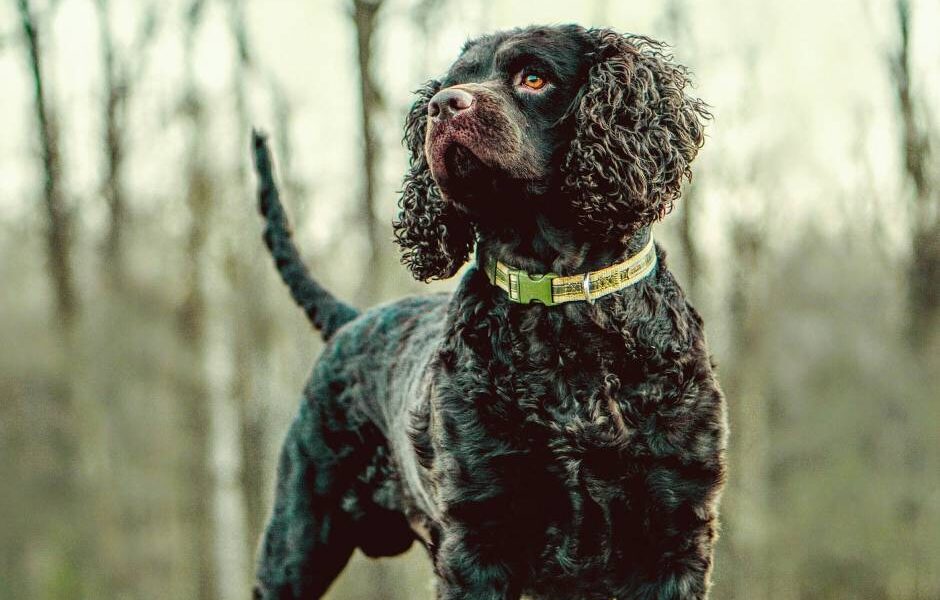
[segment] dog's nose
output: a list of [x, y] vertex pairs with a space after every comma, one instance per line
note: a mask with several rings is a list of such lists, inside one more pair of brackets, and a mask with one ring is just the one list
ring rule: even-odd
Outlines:
[[436, 93], [431, 99], [428, 105], [428, 116], [435, 119], [442, 120], [451, 118], [463, 111], [470, 109], [474, 101], [474, 96], [470, 93], [464, 90], [457, 88], [447, 88]]

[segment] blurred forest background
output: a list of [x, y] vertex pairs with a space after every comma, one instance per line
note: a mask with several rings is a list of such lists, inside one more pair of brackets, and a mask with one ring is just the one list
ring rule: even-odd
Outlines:
[[[261, 242], [248, 149], [250, 126], [262, 125], [272, 136], [280, 180], [313, 272], [332, 289], [361, 306], [425, 290], [400, 267], [390, 228], [406, 158], [399, 139], [413, 88], [446, 68], [467, 36], [516, 25], [573, 21], [662, 37], [697, 75], [698, 91], [716, 115], [691, 188], [656, 234], [670, 252], [671, 266], [704, 316], [732, 413], [731, 480], [725, 495], [714, 597], [720, 600], [940, 599], [940, 36], [938, 0], [720, 0], [494, 2], [462, 0], [0, 0], [0, 545], [0, 599], [235, 599], [248, 597], [255, 547], [271, 501], [277, 452], [321, 344], [277, 278]], [[373, 563], [358, 556], [330, 594], [331, 600], [431, 598], [430, 571], [422, 551]]]

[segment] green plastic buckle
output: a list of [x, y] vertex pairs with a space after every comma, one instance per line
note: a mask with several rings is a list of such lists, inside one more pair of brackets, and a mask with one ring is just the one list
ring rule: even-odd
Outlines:
[[552, 306], [556, 304], [553, 300], [552, 289], [552, 280], [558, 275], [551, 273], [542, 275], [532, 276], [524, 271], [514, 269], [510, 271], [510, 281], [514, 274], [518, 279], [519, 303], [526, 304], [533, 302], [538, 302], [548, 306]]

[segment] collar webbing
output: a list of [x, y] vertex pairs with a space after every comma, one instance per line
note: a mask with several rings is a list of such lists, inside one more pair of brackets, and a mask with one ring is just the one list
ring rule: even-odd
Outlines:
[[531, 275], [520, 269], [515, 269], [495, 259], [488, 259], [485, 271], [490, 282], [506, 292], [511, 301], [523, 304], [538, 302], [548, 306], [574, 301], [585, 301], [592, 303], [599, 298], [621, 290], [641, 280], [652, 272], [657, 262], [655, 247], [651, 238], [645, 247], [636, 254], [623, 261], [600, 270], [568, 276], [560, 276], [554, 273], [539, 275]]

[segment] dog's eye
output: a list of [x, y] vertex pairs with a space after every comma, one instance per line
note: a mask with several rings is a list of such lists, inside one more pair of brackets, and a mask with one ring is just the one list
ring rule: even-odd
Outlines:
[[522, 84], [531, 89], [536, 90], [540, 89], [545, 86], [546, 82], [545, 78], [536, 73], [531, 73], [523, 75], [522, 80]]

